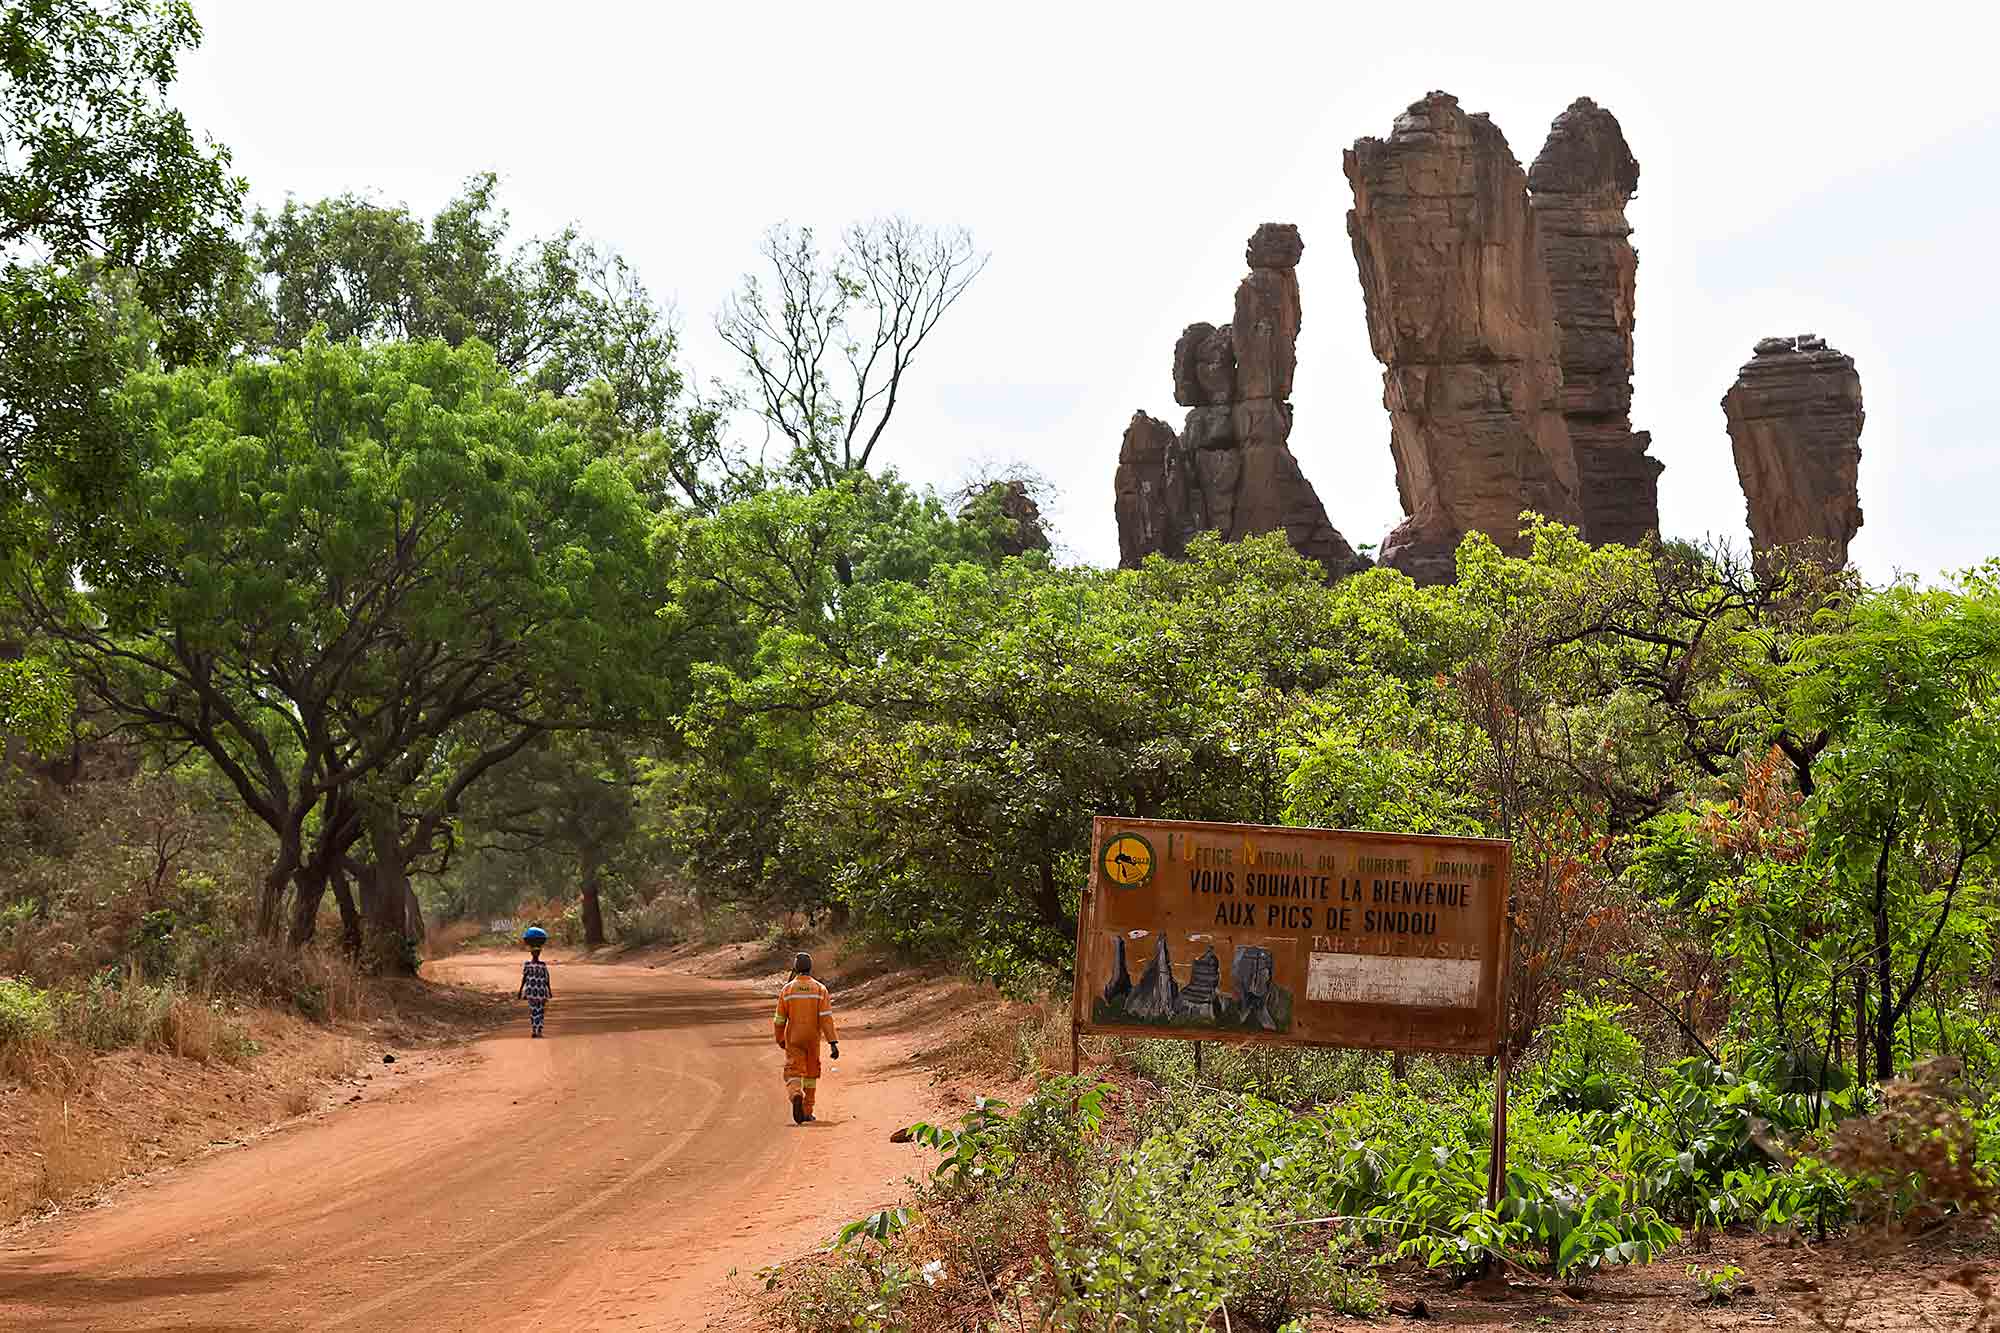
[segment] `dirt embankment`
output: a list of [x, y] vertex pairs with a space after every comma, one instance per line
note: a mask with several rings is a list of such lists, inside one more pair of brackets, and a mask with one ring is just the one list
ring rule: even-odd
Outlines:
[[254, 1140], [273, 1130], [452, 1067], [456, 1043], [499, 1020], [501, 1011], [493, 997], [459, 987], [392, 982], [371, 984], [362, 999], [364, 1016], [321, 1026], [274, 1009], [251, 1009], [216, 1017], [214, 1040], [201, 1040], [186, 1054], [137, 1047], [96, 1056], [74, 1048], [49, 1051], [38, 1060], [33, 1081], [0, 1082], [0, 1228], [24, 1216], [88, 1207], [141, 1183], [146, 1173]]

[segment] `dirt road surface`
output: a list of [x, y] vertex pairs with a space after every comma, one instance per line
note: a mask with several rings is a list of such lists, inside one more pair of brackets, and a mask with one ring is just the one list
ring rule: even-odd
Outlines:
[[[818, 1125], [791, 1125], [764, 988], [627, 965], [558, 966], [547, 1040], [529, 1041], [525, 1015], [477, 1044], [469, 1065], [182, 1169], [121, 1201], [0, 1240], [0, 1328], [63, 1333], [84, 1330], [712, 1330], [750, 1327], [741, 1297], [757, 1268], [807, 1251], [846, 1221], [894, 1201], [919, 1159], [886, 1141], [894, 1128], [926, 1113], [927, 1081], [907, 1060], [913, 1024], [864, 1011], [843, 1014], [843, 1061], [823, 1087]], [[445, 963], [446, 976], [510, 992], [519, 979], [519, 958], [475, 956]]]

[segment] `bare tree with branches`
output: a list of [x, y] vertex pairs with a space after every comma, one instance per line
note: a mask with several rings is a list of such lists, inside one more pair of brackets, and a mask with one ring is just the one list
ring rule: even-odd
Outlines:
[[810, 227], [775, 226], [767, 233], [762, 248], [769, 275], [748, 274], [717, 319], [719, 335], [745, 362], [752, 406], [766, 422], [790, 441], [793, 467], [813, 486], [826, 486], [868, 467], [892, 417], [915, 353], [988, 262], [965, 228], [939, 228], [893, 216], [847, 227], [837, 254], [822, 256]]

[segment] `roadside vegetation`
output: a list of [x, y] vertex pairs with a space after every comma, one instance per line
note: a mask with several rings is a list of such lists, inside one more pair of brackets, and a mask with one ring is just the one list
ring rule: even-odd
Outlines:
[[[1491, 1078], [1480, 1066], [1416, 1059], [1403, 1079], [1359, 1053], [1215, 1052], [1198, 1079], [1180, 1045], [1094, 1048], [1092, 1072], [918, 1131], [942, 1166], [907, 1209], [868, 1220], [829, 1261], [778, 1279], [799, 1328], [927, 1328], [974, 1311], [1001, 1327], [1103, 1329], [1144, 1309], [1147, 1328], [1284, 1327], [1313, 1312], [1379, 1310], [1384, 1262], [1457, 1278], [1503, 1265], [1575, 1281], [1732, 1227], [1835, 1234], [1990, 1218], [2000, 1142], [2000, 565], [1876, 585], [1800, 553], [1671, 542], [1599, 547], [1527, 514], [1517, 555], [1473, 535], [1445, 588], [1375, 569], [1330, 586], [1277, 535], [1113, 571], [1053, 555], [1032, 472], [984, 472], [947, 495], [899, 479], [898, 393], [985, 263], [968, 233], [890, 216], [830, 236], [776, 228], [718, 321], [738, 371], [698, 390], [670, 319], [619, 255], [578, 228], [520, 239], [486, 173], [429, 217], [361, 193], [252, 209], [222, 147], [196, 140], [166, 100], [176, 57], [200, 36], [187, 7], [167, 0], [33, 0], [0, 10], [0, 236], [0, 726], [0, 1081], [60, 1087], [82, 1053], [132, 1048], [227, 1063], [249, 1051], [249, 1005], [326, 1023], [357, 1012], [369, 977], [413, 972], [431, 938], [464, 940], [533, 919], [581, 950], [835, 930], [909, 961], [948, 964], [1030, 1002], [1064, 995], [1094, 813], [1484, 835], [1512, 842], [1514, 943], [1506, 1036], [1520, 1075], [1502, 1202], [1485, 1208]], [[1019, 1040], [1038, 1073], [1047, 1031]]]

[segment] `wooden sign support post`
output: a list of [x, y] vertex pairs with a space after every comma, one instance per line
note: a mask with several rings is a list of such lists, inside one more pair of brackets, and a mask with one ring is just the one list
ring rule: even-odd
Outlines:
[[1497, 1055], [1492, 1147], [1487, 1196], [1487, 1209], [1496, 1213], [1505, 1194], [1507, 1143], [1507, 1119], [1510, 1057], [1508, 1045], [1502, 1042]]

